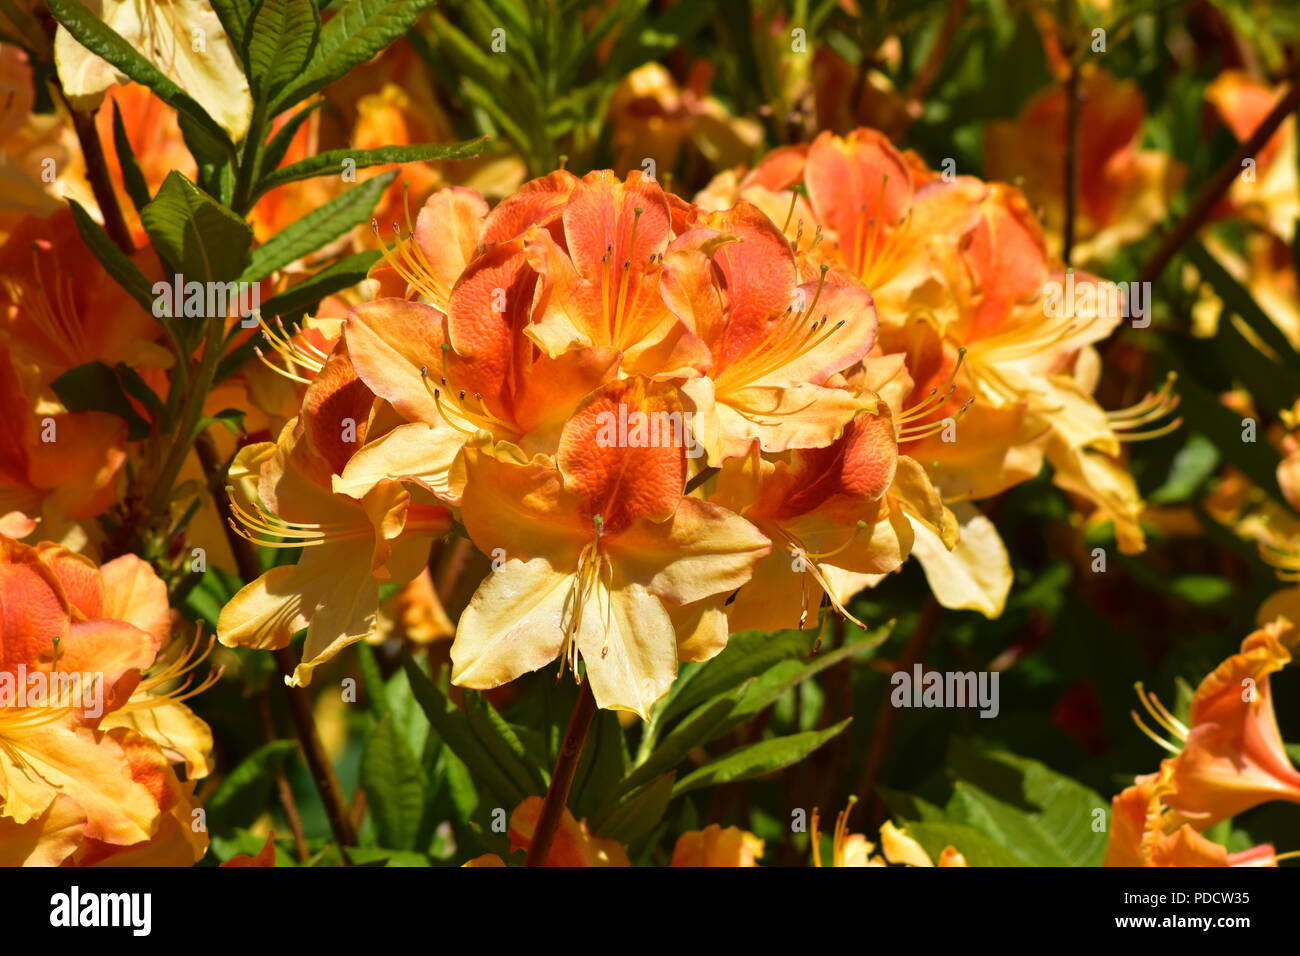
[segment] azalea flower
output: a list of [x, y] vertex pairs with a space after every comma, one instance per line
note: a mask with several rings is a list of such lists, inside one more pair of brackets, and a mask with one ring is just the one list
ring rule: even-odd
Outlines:
[[917, 462], [898, 455], [893, 425], [883, 404], [879, 412], [858, 415], [836, 442], [825, 448], [793, 451], [769, 461], [755, 454], [728, 462], [717, 479], [712, 499], [746, 517], [778, 546], [756, 566], [752, 582], [741, 589], [727, 609], [731, 630], [819, 626], [817, 612], [824, 595], [836, 612], [858, 622], [845, 608], [849, 597], [863, 586], [863, 576], [880, 576], [898, 568], [910, 553], [914, 537], [912, 520], [938, 529], [946, 520], [938, 497]]
[[[482, 551], [505, 561], [482, 582], [461, 618], [451, 652], [453, 684], [490, 689], [562, 657], [576, 670], [580, 658], [598, 706], [632, 712], [644, 718], [676, 676], [678, 658], [703, 661], [720, 651], [728, 637], [721, 601], [748, 580], [757, 561], [769, 551], [769, 542], [749, 522], [716, 505], [681, 495], [686, 477], [684, 448], [667, 442], [642, 448], [601, 440], [600, 431], [622, 407], [643, 414], [681, 414], [681, 401], [673, 387], [630, 378], [602, 386], [586, 399], [563, 428], [556, 457], [524, 455], [517, 447], [479, 437], [463, 451], [465, 481], [460, 514], [469, 536]], [[688, 607], [707, 600], [709, 604], [692, 612]]]
[[1197, 831], [1265, 802], [1276, 800], [1300, 801], [1300, 773], [1290, 763], [1274, 714], [1269, 677], [1291, 661], [1295, 635], [1290, 622], [1281, 618], [1245, 637], [1239, 653], [1228, 658], [1195, 689], [1185, 725], [1139, 685], [1139, 696], [1145, 710], [1172, 741], [1160, 737], [1134, 715], [1142, 731], [1176, 756], [1168, 760], [1170, 790], [1162, 795], [1162, 804], [1169, 808], [1171, 823], [1189, 822]]
[[267, 649], [286, 647], [295, 632], [307, 627], [303, 658], [289, 681], [298, 686], [309, 684], [313, 670], [348, 646], [375, 633], [380, 581], [404, 584], [417, 576], [426, 564], [431, 543], [448, 529], [448, 514], [427, 495], [422, 501], [398, 481], [382, 480], [359, 498], [333, 492], [331, 483], [366, 439], [371, 424], [374, 396], [357, 379], [344, 351], [333, 355], [307, 390], [302, 416], [286, 425], [277, 442], [248, 445], [238, 455], [231, 475], [257, 475], [257, 500], [248, 500], [232, 488], [235, 531], [264, 547], [304, 549], [297, 564], [277, 566], [239, 591], [223, 609], [216, 629], [222, 644]]
[[[1074, 262], [1106, 262], [1121, 248], [1147, 235], [1165, 216], [1171, 198], [1182, 186], [1186, 170], [1165, 153], [1139, 148], [1146, 109], [1143, 95], [1135, 83], [1120, 78], [1089, 62], [1079, 70], [1078, 162]], [[1035, 209], [1041, 209], [1051, 250], [1059, 256], [1064, 218], [1064, 156], [1066, 140], [1066, 94], [1064, 85], [1053, 84], [1032, 97], [1015, 120], [989, 123], [985, 131], [986, 172], [989, 178], [1018, 183]]]
[[[0, 798], [0, 859], [7, 865], [89, 865], [110, 859], [114, 865], [191, 865], [206, 852], [206, 833], [191, 828], [194, 781], [210, 773], [211, 734], [206, 725], [180, 702], [202, 691], [215, 677], [192, 688], [189, 677], [178, 688], [161, 692], [200, 663], [194, 646], [165, 664], [159, 654], [172, 628], [165, 587], [147, 563], [130, 554], [97, 567], [91, 560], [49, 542], [33, 547], [0, 536], [0, 604], [4, 609], [5, 640], [0, 654]], [[39, 700], [15, 697], [18, 686], [50, 688]], [[182, 783], [172, 765], [185, 765], [186, 779]]]
[[1272, 846], [1265, 844], [1234, 853], [1206, 837], [1190, 824], [1178, 821], [1178, 815], [1167, 808], [1166, 800], [1177, 791], [1174, 779], [1174, 760], [1165, 760], [1158, 773], [1142, 776], [1113, 799], [1107, 847], [1103, 867], [1189, 866], [1276, 866], [1278, 858]]
[[[242, 66], [218, 17], [207, 0], [157, 0], [145, 3], [134, 0], [87, 0], [86, 8], [191, 96], [238, 143], [247, 132], [252, 112], [252, 101]], [[75, 109], [93, 109], [99, 106], [106, 91], [115, 83], [126, 83], [128, 78], [80, 44], [60, 24], [55, 37], [54, 54], [61, 87]]]
[[674, 846], [670, 867], [757, 867], [764, 850], [764, 841], [753, 834], [734, 826], [723, 828], [717, 824], [711, 824], [702, 830], [690, 831], [680, 834]]

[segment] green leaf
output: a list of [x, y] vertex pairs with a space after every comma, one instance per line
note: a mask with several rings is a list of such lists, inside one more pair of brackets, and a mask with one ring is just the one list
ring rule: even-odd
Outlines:
[[252, 239], [252, 232], [245, 221], [218, 203], [178, 172], [172, 170], [155, 197], [141, 213], [142, 222], [160, 255], [173, 267], [181, 271], [185, 278], [208, 282], [224, 282], [238, 275]]
[[234, 49], [238, 51], [244, 48], [248, 22], [253, 13], [254, 0], [211, 0], [211, 4], [226, 31]]
[[611, 794], [615, 793], [627, 767], [627, 749], [623, 728], [616, 712], [606, 710], [597, 712], [575, 772], [569, 805], [578, 819], [591, 816], [608, 801]]
[[367, 150], [337, 149], [324, 152], [273, 171], [261, 180], [255, 192], [257, 196], [288, 183], [325, 175], [341, 174], [345, 169], [345, 163], [350, 160], [352, 164], [351, 169], [361, 169], [385, 164], [440, 160], [459, 160], [473, 157], [482, 152], [488, 141], [487, 136], [450, 144], [421, 144], [383, 147]]
[[116, 68], [131, 79], [149, 88], [166, 103], [192, 119], [233, 152], [233, 146], [224, 130], [206, 112], [197, 102], [147, 60], [126, 40], [117, 34], [76, 0], [48, 0], [48, 8], [54, 16], [80, 44]]
[[674, 697], [656, 722], [662, 725], [678, 715], [683, 714], [721, 693], [727, 692], [746, 679], [763, 673], [778, 662], [808, 656], [817, 638], [813, 631], [788, 630], [779, 632], [746, 631], [731, 635], [723, 651], [696, 672], [679, 694]]
[[240, 279], [247, 282], [257, 281], [322, 246], [369, 219], [383, 191], [396, 175], [396, 171], [377, 177], [338, 196], [281, 230], [263, 245], [254, 251]]
[[54, 391], [69, 412], [99, 411], [117, 416], [127, 423], [128, 439], [135, 441], [148, 437], [152, 430], [149, 423], [136, 412], [114, 370], [103, 363], [96, 361], [77, 366], [63, 373], [50, 384]]
[[[303, 123], [324, 104], [322, 100], [317, 100], [303, 106], [283, 122], [264, 148], [259, 168], [274, 170], [282, 161]], [[260, 194], [265, 190], [258, 190], [255, 196]]]
[[287, 740], [274, 740], [263, 745], [242, 761], [221, 783], [205, 804], [207, 823], [210, 831], [225, 831], [250, 824], [263, 812], [272, 789], [275, 768], [295, 749], [295, 743]]
[[245, 67], [253, 94], [259, 101], [265, 101], [276, 94], [297, 77], [309, 60], [320, 30], [320, 17], [313, 0], [260, 0], [248, 23], [243, 49]]
[[306, 98], [365, 62], [407, 32], [421, 13], [431, 5], [434, 0], [353, 0], [321, 27], [318, 42], [300, 77], [274, 101], [273, 112], [278, 112]]
[[151, 199], [147, 185], [138, 164], [125, 129], [118, 104], [114, 100], [112, 114], [113, 136], [116, 155], [122, 171], [125, 189], [137, 211], [143, 208]]
[[629, 845], [649, 833], [663, 818], [674, 795], [675, 772], [669, 772], [622, 798], [606, 814], [591, 819], [590, 826], [593, 833]]
[[432, 725], [448, 748], [467, 768], [470, 778], [480, 793], [508, 811], [517, 806], [529, 793], [519, 786], [496, 762], [472, 730], [465, 715], [458, 710], [429, 678], [409, 654], [404, 654], [402, 662], [415, 697]]
[[151, 285], [148, 280], [112, 240], [103, 229], [76, 200], [69, 200], [74, 222], [82, 239], [112, 278], [146, 310], [152, 315], [155, 301]]
[[385, 713], [368, 734], [361, 760], [360, 778], [367, 797], [378, 840], [381, 846], [404, 850], [415, 850], [425, 803], [425, 789], [423, 769], [412, 754], [391, 713]]
[[680, 780], [674, 788], [673, 795], [677, 796], [698, 788], [749, 779], [784, 768], [802, 760], [845, 729], [853, 718], [846, 719], [821, 731], [811, 731], [765, 740], [740, 748], [707, 763]]
[[290, 287], [263, 303], [261, 313], [268, 317], [280, 316], [303, 309], [335, 293], [356, 285], [366, 278], [370, 269], [380, 258], [380, 253], [374, 249], [350, 255], [308, 278]]
[[464, 694], [465, 713], [471, 730], [498, 765], [526, 795], [542, 795], [546, 789], [546, 783], [540, 772], [528, 762], [524, 747], [509, 724], [486, 699], [480, 691], [466, 690]]
[[960, 777], [946, 810], [952, 820], [974, 827], [1030, 865], [1098, 866], [1104, 854], [1108, 834], [1092, 829], [1097, 809], [1109, 812], [1110, 802], [1089, 788], [1037, 762], [1008, 753], [979, 751], [958, 743], [950, 756], [950, 766]]
[[624, 779], [616, 796], [628, 793], [676, 766], [694, 749], [707, 741], [749, 689], [750, 684], [744, 684], [730, 692], [700, 705], [684, 719], [662, 740], [636, 769]]
[[234, 174], [233, 158], [209, 132], [181, 113], [178, 117], [178, 123], [185, 145], [195, 159], [198, 171], [197, 180], [203, 190], [212, 196], [219, 198], [223, 204], [228, 205], [233, 194]]

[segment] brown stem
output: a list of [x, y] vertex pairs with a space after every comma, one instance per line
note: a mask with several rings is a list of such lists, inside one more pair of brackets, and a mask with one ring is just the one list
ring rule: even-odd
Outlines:
[[[335, 839], [341, 848], [357, 845], [356, 833], [346, 810], [341, 788], [320, 738], [305, 690], [289, 686], [282, 683], [299, 744], [323, 804]], [[241, 577], [249, 583], [261, 575], [260, 563], [249, 542], [234, 532], [230, 524], [231, 512], [228, 498], [219, 492], [212, 495]], [[210, 437], [202, 432], [195, 441], [195, 446], [205, 473], [214, 478], [225, 475], [225, 471]], [[280, 648], [272, 652], [282, 678], [290, 678], [295, 668], [294, 656], [288, 648]], [[209, 482], [215, 491], [216, 482]]]
[[[296, 855], [301, 863], [308, 859], [308, 851], [301, 819], [291, 787], [281, 761], [276, 763], [275, 781], [281, 805], [290, 828], [294, 842]], [[259, 721], [263, 734], [268, 741], [278, 738], [271, 715], [269, 696], [262, 690], [254, 695]]]
[[[859, 778], [857, 793], [864, 799], [871, 795], [874, 815], [880, 801], [873, 794], [886, 757], [898, 717], [898, 709], [891, 703], [890, 696], [887, 692], [878, 709], [872, 736]], [[931, 596], [926, 602], [917, 625], [909, 637], [897, 666], [900, 670], [909, 671], [919, 660], [942, 615], [942, 606]]]
[[568, 799], [579, 760], [597, 708], [590, 685], [585, 681], [580, 688], [557, 759], [538, 822], [525, 859], [525, 866], [542, 866], [547, 858]]
[[1139, 274], [1138, 282], [1151, 282], [1158, 278], [1175, 254], [1203, 223], [1219, 200], [1227, 191], [1242, 168], [1242, 162], [1258, 153], [1289, 115], [1295, 112], [1300, 103], [1300, 81], [1293, 79], [1291, 88], [1251, 135], [1202, 187], [1188, 211], [1166, 237]]
[[[323, 803], [334, 838], [344, 852], [344, 862], [348, 862], [345, 847], [357, 845], [357, 837], [348, 814], [341, 788], [319, 735], [306, 692], [303, 688], [289, 686], [285, 683], [284, 688], [288, 701], [291, 715], [303, 754]], [[294, 654], [287, 647], [272, 651], [279, 672], [286, 681], [291, 677], [295, 668]]]
[[1063, 247], [1062, 258], [1066, 267], [1070, 266], [1075, 237], [1075, 227], [1078, 196], [1080, 116], [1079, 89], [1079, 64], [1071, 49], [1069, 73], [1065, 85], [1066, 102], [1065, 107], [1066, 139], [1064, 157], [1064, 192]]
[[118, 203], [109, 173], [106, 159], [95, 124], [95, 113], [69, 108], [86, 167], [86, 174], [104, 221], [105, 231], [124, 254], [129, 255], [134, 252], [134, 245], [129, 230]]

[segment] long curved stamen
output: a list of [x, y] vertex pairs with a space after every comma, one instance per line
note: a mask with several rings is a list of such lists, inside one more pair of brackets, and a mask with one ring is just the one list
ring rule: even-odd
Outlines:
[[[130, 700], [120, 708], [119, 712], [141, 711], [187, 700], [209, 689], [219, 681], [224, 672], [224, 665], [213, 670], [200, 682], [193, 686], [194, 671], [211, 653], [215, 645], [215, 638], [210, 636], [201, 651], [202, 640], [200, 624], [193, 639], [176, 659], [158, 671], [144, 677], [138, 685]], [[182, 685], [164, 693], [153, 693], [157, 688], [174, 681], [183, 679]]]
[[372, 220], [372, 231], [380, 248], [382, 258], [414, 292], [444, 312], [448, 310], [451, 291], [443, 281], [439, 279], [427, 257], [414, 238], [414, 230], [411, 224], [409, 206], [406, 210], [407, 232], [405, 238], [398, 223], [392, 223], [394, 238], [392, 247], [386, 244], [381, 234], [377, 220]]
[[374, 532], [367, 523], [363, 528], [362, 522], [314, 523], [288, 521], [273, 514], [257, 503], [253, 504], [254, 514], [243, 507], [234, 495], [234, 488], [226, 487], [232, 514], [228, 521], [231, 528], [242, 537], [259, 546], [275, 549], [316, 546], [326, 543], [365, 537]]
[[961, 418], [975, 401], [975, 396], [970, 396], [954, 414], [940, 421], [913, 426], [907, 426], [897, 430], [897, 440], [901, 442], [921, 440], [942, 432], [949, 424]]
[[[894, 419], [896, 425], [900, 425], [928, 415], [936, 408], [946, 402], [956, 391], [956, 378], [965, 363], [967, 352], [967, 348], [963, 346], [958, 349], [958, 356], [953, 368], [944, 383], [931, 389], [923, 400], [903, 411]], [[942, 397], [936, 398], [942, 390]]]
[[1155, 694], [1145, 690], [1143, 683], [1139, 681], [1135, 685], [1140, 701], [1151, 716], [1159, 725], [1177, 739], [1185, 741], [1189, 732], [1188, 728], [1168, 711]]
[[[821, 558], [836, 555], [850, 545], [865, 526], [865, 522], [859, 522], [859, 526], [843, 547], [822, 555], [811, 553], [804, 544], [795, 535], [783, 528], [776, 529], [787, 540], [787, 549], [792, 556], [802, 561], [804, 571], [813, 579], [836, 612], [866, 631], [866, 625], [849, 612], [835, 596], [831, 585], [818, 563]], [[800, 627], [805, 623], [808, 615], [808, 608], [806, 603], [801, 612]]]
[[[562, 610], [562, 622], [564, 641], [561, 657], [577, 678], [579, 653], [578, 644], [587, 605], [594, 594], [598, 605], [603, 573], [606, 577], [605, 586], [607, 606], [604, 618], [606, 641], [608, 637], [612, 615], [612, 564], [600, 548], [600, 540], [604, 533], [603, 517], [598, 514], [593, 516], [593, 538], [580, 552], [575, 573]], [[606, 642], [602, 648], [602, 658], [609, 648]]]

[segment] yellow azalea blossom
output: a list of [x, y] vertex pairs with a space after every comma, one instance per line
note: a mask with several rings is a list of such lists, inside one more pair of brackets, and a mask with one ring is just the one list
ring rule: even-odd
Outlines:
[[216, 627], [222, 644], [271, 649], [286, 647], [295, 631], [308, 628], [303, 658], [290, 680], [299, 687], [310, 682], [313, 670], [351, 644], [376, 632], [380, 581], [406, 584], [424, 568], [432, 541], [447, 531], [448, 513], [430, 500], [420, 502], [398, 481], [382, 480], [359, 499], [331, 491], [331, 483], [366, 438], [375, 397], [358, 381], [344, 353], [336, 353], [307, 390], [302, 417], [287, 424], [277, 443], [250, 445], [241, 450], [232, 471], [259, 474], [257, 501], [232, 492], [236, 532], [268, 548], [303, 548], [298, 564], [277, 566], [239, 591], [223, 609]]
[[[207, 0], [87, 0], [85, 7], [194, 99], [237, 143], [247, 132], [252, 112], [252, 101], [242, 66], [218, 17]], [[55, 36], [54, 53], [61, 86], [74, 108], [87, 109], [96, 108], [111, 85], [128, 81], [115, 68], [82, 46], [61, 24]]]
[[[482, 552], [503, 562], [482, 582], [461, 618], [451, 652], [453, 684], [490, 689], [562, 657], [576, 670], [580, 658], [598, 705], [647, 717], [652, 704], [666, 693], [676, 674], [678, 659], [703, 660], [716, 654], [726, 644], [727, 630], [720, 600], [747, 581], [756, 562], [768, 552], [770, 542], [748, 522], [722, 507], [682, 496], [686, 473], [683, 446], [668, 441], [642, 448], [617, 443], [601, 432], [624, 408], [650, 416], [680, 415], [682, 407], [674, 389], [632, 378], [603, 386], [586, 399], [565, 426], [555, 458], [525, 456], [512, 446], [492, 443], [486, 434], [464, 449], [465, 489], [460, 514], [469, 535]], [[713, 603], [694, 615], [686, 606], [708, 600]]]

